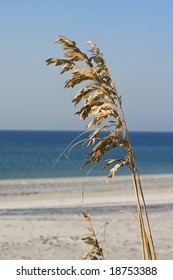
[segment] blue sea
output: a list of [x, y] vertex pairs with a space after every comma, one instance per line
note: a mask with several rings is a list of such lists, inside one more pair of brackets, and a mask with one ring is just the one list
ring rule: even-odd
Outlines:
[[[81, 170], [85, 157], [91, 148], [90, 146], [86, 148], [82, 148], [82, 139], [84, 139], [85, 135], [78, 137], [82, 132], [76, 131], [0, 131], [0, 179], [33, 178], [45, 178], [68, 177], [72, 177], [85, 176], [90, 169], [89, 176], [99, 176], [109, 174], [107, 169], [104, 173], [100, 171], [101, 163], [95, 166], [91, 165]], [[173, 133], [149, 132], [130, 132], [130, 138], [134, 152], [137, 165], [140, 174], [146, 174], [173, 173]], [[121, 152], [114, 149], [105, 157], [110, 158], [116, 158], [119, 154]], [[117, 175], [129, 174], [128, 167], [123, 167], [118, 171]], [[74, 145], [69, 154], [68, 153], [71, 146], [67, 149], [66, 148], [77, 136], [78, 138], [71, 144]]]

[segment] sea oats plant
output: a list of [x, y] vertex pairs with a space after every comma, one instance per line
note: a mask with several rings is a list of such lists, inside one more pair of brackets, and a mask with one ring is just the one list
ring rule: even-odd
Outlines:
[[88, 228], [89, 232], [86, 237], [82, 238], [82, 239], [86, 244], [90, 245], [90, 247], [89, 251], [85, 254], [84, 253], [83, 259], [98, 260], [103, 260], [104, 258], [102, 247], [99, 242], [96, 235], [92, 222], [92, 220], [91, 215], [83, 211], [82, 214], [85, 221], [89, 223], [89, 227]]
[[[85, 159], [83, 167], [93, 162], [98, 163], [105, 153], [112, 149], [122, 149], [126, 152], [123, 157], [117, 158], [115, 152], [115, 157], [104, 162], [102, 169], [103, 170], [108, 167], [110, 168], [107, 178], [111, 179], [117, 171], [119, 169], [123, 166], [127, 166], [129, 169], [132, 177], [136, 200], [142, 248], [142, 255], [143, 259], [156, 259], [155, 249], [154, 246], [145, 202], [140, 178], [131, 144], [122, 106], [122, 98], [118, 94], [114, 83], [112, 79], [102, 54], [98, 47], [91, 41], [87, 41], [91, 48], [87, 54], [81, 51], [77, 46], [75, 42], [63, 36], [59, 36], [55, 43], [60, 43], [64, 51], [64, 59], [54, 58], [47, 59], [46, 64], [55, 64], [55, 66], [62, 66], [60, 74], [63, 74], [64, 72], [71, 71], [71, 76], [65, 83], [65, 88], [72, 88], [84, 82], [82, 87], [77, 93], [72, 102], [76, 105], [81, 102], [83, 103], [82, 107], [75, 113], [79, 115], [81, 121], [90, 116], [91, 120], [85, 129], [90, 132], [83, 144], [84, 147], [92, 143], [93, 147]], [[107, 135], [103, 137], [100, 136], [100, 132], [107, 130]]]

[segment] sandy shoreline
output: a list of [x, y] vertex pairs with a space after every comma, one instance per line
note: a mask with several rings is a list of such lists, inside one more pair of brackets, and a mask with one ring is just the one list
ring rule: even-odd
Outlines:
[[[136, 215], [136, 209], [132, 181], [130, 176], [116, 176], [113, 180], [106, 184], [106, 178], [102, 177], [42, 179], [32, 179], [0, 180], [0, 259], [81, 259], [84, 253], [86, 253], [88, 248], [81, 240], [87, 232], [87, 223], [83, 221], [81, 214], [82, 209], [87, 209], [92, 216], [94, 226], [100, 241], [104, 240], [104, 230], [105, 224], [107, 221], [106, 240], [104, 246], [105, 259], [141, 259], [141, 251], [138, 225], [135, 218], [126, 213], [116, 211], [126, 211]], [[148, 208], [149, 216], [156, 248], [158, 259], [173, 259], [173, 174], [145, 175], [141, 176], [143, 188]]]

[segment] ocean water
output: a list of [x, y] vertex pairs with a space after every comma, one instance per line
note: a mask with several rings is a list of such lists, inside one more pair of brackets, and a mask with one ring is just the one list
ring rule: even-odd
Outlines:
[[[100, 171], [101, 163], [95, 166], [91, 165], [81, 170], [80, 168], [84, 162], [84, 158], [92, 147], [82, 148], [82, 139], [84, 139], [84, 135], [78, 137], [80, 133], [79, 131], [0, 131], [0, 179], [29, 178], [44, 178], [67, 177], [85, 176], [90, 169], [89, 176], [99, 176], [109, 174], [107, 169], [104, 173]], [[131, 142], [134, 150], [136, 161], [140, 174], [146, 174], [173, 173], [173, 133], [169, 133], [135, 132], [131, 132], [130, 135]], [[105, 158], [113, 158], [120, 156], [120, 152], [113, 148]], [[117, 173], [116, 175], [129, 174], [129, 171], [127, 167], [123, 167]], [[67, 146], [78, 136], [77, 140], [73, 142], [74, 145], [69, 154], [69, 156]], [[62, 153], [66, 149], [66, 154]], [[79, 144], [75, 144], [78, 140]], [[61, 156], [58, 160], [59, 154]]]

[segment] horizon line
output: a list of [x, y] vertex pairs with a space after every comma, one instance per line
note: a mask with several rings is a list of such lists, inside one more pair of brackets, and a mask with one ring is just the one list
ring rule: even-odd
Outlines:
[[[86, 130], [84, 129], [0, 129], [0, 132], [11, 132], [9, 131], [14, 132], [12, 131], [17, 132], [59, 132], [57, 131], [62, 132], [60, 131], [65, 132], [82, 132]], [[154, 130], [156, 131], [150, 130], [129, 130], [129, 133], [159, 133], [173, 133], [173, 131], [169, 131], [165, 130], [166, 131], [158, 130]], [[93, 130], [95, 130], [94, 127]]]

